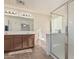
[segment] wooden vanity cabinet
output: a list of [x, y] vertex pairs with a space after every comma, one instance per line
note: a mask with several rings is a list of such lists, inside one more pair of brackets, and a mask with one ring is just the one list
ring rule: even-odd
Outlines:
[[34, 46], [34, 36], [36, 35], [32, 34], [29, 34], [31, 35], [5, 35], [4, 38], [4, 50], [5, 52], [19, 50], [28, 48], [26, 49], [30, 48], [33, 48]]

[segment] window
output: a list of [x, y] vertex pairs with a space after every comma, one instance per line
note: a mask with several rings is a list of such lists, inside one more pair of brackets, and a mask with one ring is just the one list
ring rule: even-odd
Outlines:
[[52, 15], [52, 33], [61, 33], [62, 31], [62, 19], [63, 17], [59, 15]]

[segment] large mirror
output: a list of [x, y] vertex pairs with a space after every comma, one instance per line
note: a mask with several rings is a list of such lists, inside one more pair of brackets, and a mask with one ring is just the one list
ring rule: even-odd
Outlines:
[[[7, 31], [33, 31], [33, 19], [32, 18], [15, 17], [15, 16], [5, 16], [5, 30], [7, 25], [8, 30]], [[6, 30], [5, 31], [6, 31]]]

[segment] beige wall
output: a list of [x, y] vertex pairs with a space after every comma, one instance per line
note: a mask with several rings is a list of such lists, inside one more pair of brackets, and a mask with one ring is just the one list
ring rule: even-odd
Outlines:
[[[36, 37], [40, 36], [39, 37], [40, 42], [38, 41], [41, 47], [45, 49], [46, 51], [46, 45], [47, 47], [46, 42], [46, 33], [47, 35], [50, 31], [50, 16], [46, 15], [38, 14], [33, 14], [34, 20], [34, 27], [36, 28], [34, 28], [36, 32], [37, 36], [36, 34]], [[38, 39], [37, 37], [36, 39]], [[37, 41], [36, 40], [36, 42], [37, 42]]]

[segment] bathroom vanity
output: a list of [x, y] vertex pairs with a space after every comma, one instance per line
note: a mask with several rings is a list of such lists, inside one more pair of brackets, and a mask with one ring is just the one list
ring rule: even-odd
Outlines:
[[25, 35], [24, 33], [24, 35], [22, 34], [14, 35], [16, 34], [12, 35], [4, 35], [4, 51], [6, 52], [19, 50], [24, 49], [33, 48], [34, 47], [34, 43], [35, 35], [33, 34], [29, 34]]
[[8, 10], [6, 7], [5, 11], [5, 15], [4, 13], [5, 20], [4, 18], [5, 21], [4, 26], [5, 24], [5, 29], [4, 42], [4, 51], [6, 52], [19, 50], [24, 49], [33, 48], [34, 46], [35, 33], [33, 33], [34, 31], [34, 25], [33, 27], [34, 21], [30, 13], [25, 12], [15, 9], [16, 10], [12, 9], [8, 8]]

